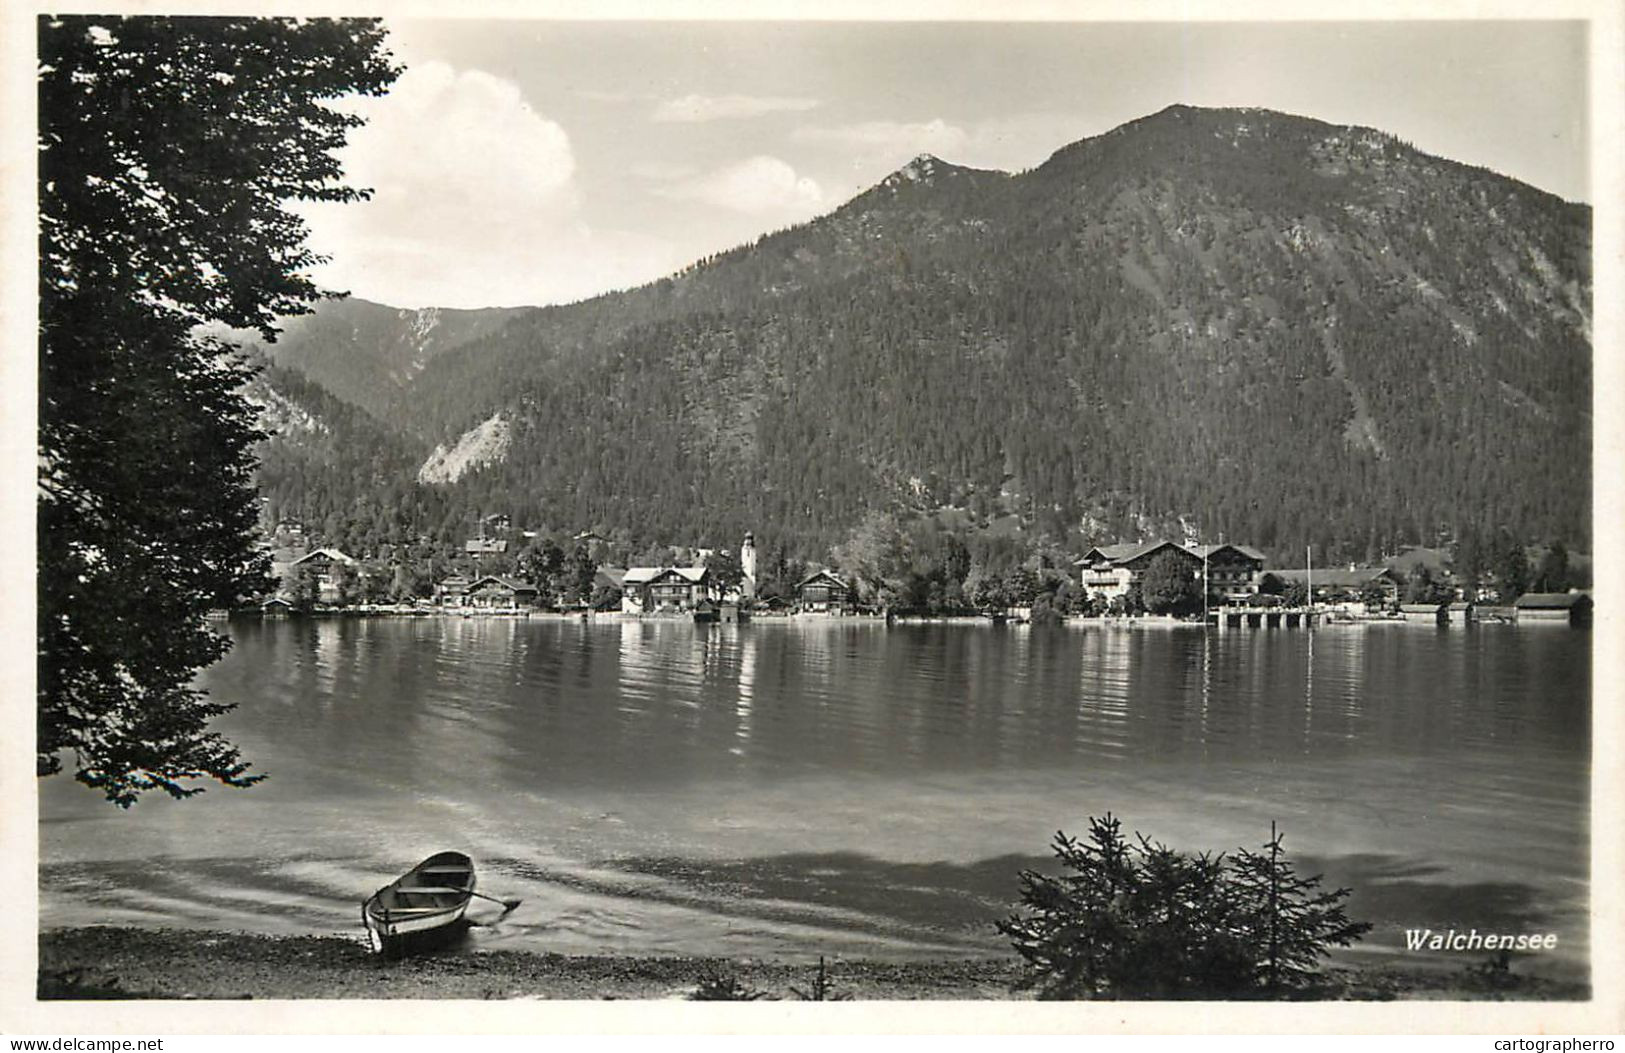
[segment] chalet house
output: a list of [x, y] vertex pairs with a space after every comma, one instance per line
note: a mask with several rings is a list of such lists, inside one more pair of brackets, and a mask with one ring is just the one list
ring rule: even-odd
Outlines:
[[853, 602], [853, 591], [842, 579], [826, 569], [812, 574], [797, 584], [796, 593], [801, 610], [821, 613], [839, 613], [851, 609]]
[[507, 552], [508, 540], [495, 538], [477, 537], [468, 539], [464, 546], [465, 553], [477, 558], [488, 556], [499, 556]]
[[454, 575], [441, 580], [435, 585], [434, 601], [437, 605], [448, 606], [461, 606], [465, 604], [472, 581], [467, 577], [460, 575]]
[[1188, 568], [1193, 577], [1200, 577], [1202, 564], [1201, 556], [1182, 546], [1170, 541], [1123, 543], [1093, 547], [1073, 565], [1080, 567], [1080, 584], [1088, 594], [1110, 600], [1127, 594], [1130, 588], [1140, 581], [1147, 567], [1163, 553], [1171, 553]]
[[1563, 593], [1530, 593], [1519, 597], [1515, 602], [1516, 619], [1520, 625], [1526, 622], [1542, 622], [1582, 626], [1590, 624], [1593, 600], [1583, 592]]
[[635, 567], [627, 569], [622, 579], [622, 612], [637, 614], [668, 610], [672, 611], [691, 610], [710, 597], [711, 592], [708, 567], [700, 566], [680, 567]]
[[506, 609], [535, 607], [538, 599], [538, 588], [534, 585], [501, 575], [487, 575], [471, 583], [467, 588], [464, 598], [465, 605], [482, 608], [502, 608]]
[[1278, 568], [1264, 571], [1262, 576], [1272, 576], [1283, 584], [1311, 582], [1313, 590], [1312, 599], [1316, 602], [1331, 602], [1357, 600], [1370, 586], [1374, 586], [1381, 592], [1383, 605], [1387, 606], [1397, 602], [1400, 584], [1399, 576], [1387, 567], [1323, 568]]
[[612, 589], [619, 591], [624, 589], [624, 579], [627, 572], [626, 568], [601, 563], [595, 571], [594, 586]]
[[1247, 546], [1228, 544], [1187, 546], [1198, 559], [1206, 559], [1206, 577], [1209, 591], [1218, 595], [1228, 602], [1245, 602], [1257, 593], [1259, 580], [1266, 560], [1262, 552]]
[[353, 571], [357, 564], [356, 560], [339, 550], [332, 548], [319, 548], [309, 552], [289, 565], [290, 576], [306, 570], [315, 573], [318, 590], [317, 601], [324, 604], [334, 604], [340, 601], [341, 582], [345, 574]]

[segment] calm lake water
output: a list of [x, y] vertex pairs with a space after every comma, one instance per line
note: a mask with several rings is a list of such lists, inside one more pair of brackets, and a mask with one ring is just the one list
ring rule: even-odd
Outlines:
[[[471, 934], [476, 946], [583, 953], [722, 954], [800, 961], [822, 954], [897, 959], [1002, 953], [1008, 949], [991, 925], [1015, 905], [1019, 868], [1047, 864], [1049, 838], [1104, 813], [1177, 848], [1257, 847], [1277, 820], [1300, 866], [1356, 890], [1350, 912], [1377, 925], [1356, 956], [1403, 956], [1405, 928], [1558, 932], [1560, 948], [1527, 971], [1577, 973], [1586, 962], [1591, 634], [1562, 628], [1362, 626], [1266, 631], [908, 625], [800, 621], [734, 626], [542, 619], [355, 619], [234, 624], [235, 648], [204, 680], [215, 696], [241, 704], [220, 726], [271, 779], [247, 792], [218, 788], [180, 804], [154, 797], [123, 813], [63, 776], [41, 782], [41, 926], [124, 923], [290, 933], [358, 932], [359, 900], [424, 856], [451, 847], [475, 856], [483, 892], [526, 900], [520, 910]], [[1482, 955], [1432, 961], [1455, 968]]]

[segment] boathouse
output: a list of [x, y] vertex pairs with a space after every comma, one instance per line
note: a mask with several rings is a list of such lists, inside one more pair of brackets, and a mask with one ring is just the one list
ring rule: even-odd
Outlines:
[[1532, 593], [1521, 596], [1515, 601], [1516, 619], [1519, 624], [1547, 622], [1581, 626], [1590, 624], [1593, 605], [1592, 598], [1581, 591], [1564, 593]]
[[1449, 605], [1442, 603], [1409, 603], [1400, 605], [1400, 611], [1405, 621], [1429, 624], [1444, 625], [1449, 623]]

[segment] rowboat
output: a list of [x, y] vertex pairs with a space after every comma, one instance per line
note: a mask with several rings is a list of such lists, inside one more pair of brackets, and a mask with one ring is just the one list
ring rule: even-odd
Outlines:
[[371, 895], [362, 905], [362, 918], [372, 950], [382, 956], [392, 958], [443, 944], [465, 931], [467, 924], [464, 915], [474, 894], [475, 876], [472, 860], [462, 852], [446, 851], [430, 856], [400, 877]]

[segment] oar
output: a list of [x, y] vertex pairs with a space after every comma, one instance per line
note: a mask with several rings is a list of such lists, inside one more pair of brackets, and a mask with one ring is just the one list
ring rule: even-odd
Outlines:
[[407, 888], [398, 888], [397, 892], [410, 893], [441, 893], [466, 894], [503, 905], [503, 916], [514, 910], [522, 903], [522, 899], [500, 899], [470, 890], [448, 887], [435, 887], [415, 886]]

